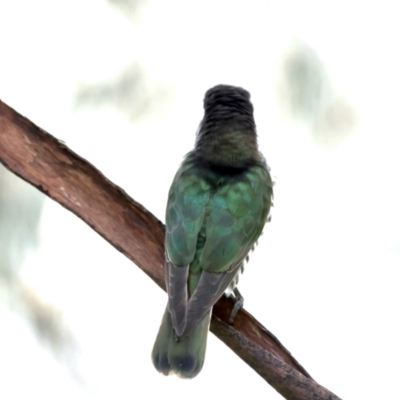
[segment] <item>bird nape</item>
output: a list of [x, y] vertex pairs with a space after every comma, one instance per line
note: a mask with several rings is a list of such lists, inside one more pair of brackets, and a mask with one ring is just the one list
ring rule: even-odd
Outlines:
[[170, 188], [166, 212], [165, 266], [168, 302], [152, 352], [153, 363], [157, 370], [165, 375], [174, 374], [184, 378], [194, 378], [201, 370], [204, 362], [207, 338], [213, 306], [226, 290], [235, 288], [246, 257], [257, 241], [269, 216], [273, 195], [273, 183], [265, 160], [258, 149], [256, 129], [249, 92], [239, 87], [219, 85], [207, 90], [204, 100], [204, 116], [200, 124], [194, 149], [188, 153], [177, 172]]

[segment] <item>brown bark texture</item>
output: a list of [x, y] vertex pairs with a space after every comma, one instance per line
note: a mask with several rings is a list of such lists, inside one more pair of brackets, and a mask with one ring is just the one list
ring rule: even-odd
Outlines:
[[[0, 101], [0, 162], [17, 175], [34, 186], [80, 218], [118, 250], [130, 259], [164, 290], [164, 225], [141, 205], [133, 200], [120, 188], [112, 183], [96, 168], [71, 150], [64, 144]], [[315, 399], [340, 399], [314, 381], [308, 373], [279, 341], [276, 337], [265, 328], [249, 313], [243, 309], [238, 312], [232, 326], [228, 322], [233, 305], [232, 299], [223, 296], [214, 307], [210, 330], [285, 398], [294, 400]]]

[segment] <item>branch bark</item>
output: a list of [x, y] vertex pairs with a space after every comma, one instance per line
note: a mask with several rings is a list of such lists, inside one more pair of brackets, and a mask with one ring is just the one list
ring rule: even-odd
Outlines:
[[[0, 101], [0, 162], [17, 175], [37, 188], [80, 218], [138, 266], [164, 290], [164, 225], [141, 205], [133, 200], [120, 188], [112, 183], [92, 165], [71, 150], [61, 142]], [[214, 307], [211, 327], [211, 331], [282, 395], [285, 399], [296, 400], [313, 399], [318, 400], [341, 399], [314, 381], [308, 373], [294, 358], [278, 339], [258, 322], [253, 316], [243, 309], [238, 312], [233, 325], [227, 324], [233, 305], [232, 300], [223, 296]]]

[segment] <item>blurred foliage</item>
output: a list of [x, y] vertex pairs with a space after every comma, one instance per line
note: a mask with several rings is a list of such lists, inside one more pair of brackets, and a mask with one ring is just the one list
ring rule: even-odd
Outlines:
[[288, 98], [290, 106], [294, 115], [307, 119], [319, 113], [321, 108], [329, 95], [331, 90], [329, 81], [323, 64], [316, 53], [310, 48], [306, 46], [299, 46], [291, 52], [286, 61], [285, 70], [286, 78], [289, 90], [289, 94]]
[[352, 131], [356, 123], [356, 118], [354, 110], [344, 97], [339, 95], [331, 81], [323, 63], [315, 50], [305, 44], [301, 44], [292, 49], [285, 61], [284, 70], [285, 99], [289, 107], [289, 112], [296, 118], [309, 125], [315, 140], [320, 144], [333, 148], [343, 141]]
[[38, 245], [38, 225], [40, 218], [45, 196], [32, 186], [16, 176], [0, 165], [0, 278], [8, 282], [11, 282], [17, 279], [19, 269], [29, 253]]
[[146, 79], [146, 74], [135, 62], [114, 78], [108, 80], [100, 83], [87, 85], [83, 84], [79, 87], [76, 96], [76, 106], [91, 106], [93, 107], [110, 106], [114, 107], [132, 121], [141, 117], [153, 108], [155, 102], [166, 101], [169, 97], [169, 90], [165, 87], [160, 87], [152, 88], [150, 84]]
[[13, 310], [29, 321], [38, 338], [52, 349], [58, 357], [63, 351], [72, 344], [72, 338], [64, 325], [60, 311], [45, 302], [28, 286], [21, 280], [20, 271], [22, 266], [29, 254], [35, 251], [39, 244], [39, 224], [45, 196], [32, 186], [10, 172], [0, 164], [0, 298]]
[[120, 9], [126, 16], [130, 17], [134, 17], [139, 10], [146, 2], [146, 0], [108, 0], [112, 5]]
[[71, 360], [69, 356], [74, 352], [70, 352], [78, 345], [64, 322], [62, 312], [49, 302], [42, 299], [40, 295], [34, 290], [22, 284], [21, 289], [20, 298], [25, 306], [25, 315], [30, 322], [34, 330], [41, 342], [51, 348], [56, 356], [63, 359], [69, 364]]

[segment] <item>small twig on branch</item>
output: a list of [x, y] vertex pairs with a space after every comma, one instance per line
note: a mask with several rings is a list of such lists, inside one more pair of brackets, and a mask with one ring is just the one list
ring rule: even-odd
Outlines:
[[[0, 162], [17, 175], [37, 188], [79, 217], [116, 248], [130, 259], [164, 290], [164, 225], [142, 206], [133, 200], [121, 189], [106, 178], [92, 165], [69, 149], [62, 143], [0, 101]], [[233, 325], [227, 324], [233, 305], [232, 300], [223, 296], [214, 307], [211, 327], [211, 331], [282, 395], [287, 399], [296, 400], [312, 399], [317, 400], [340, 400], [337, 396], [315, 382], [278, 339], [265, 328], [251, 315], [243, 309], [238, 312]]]

